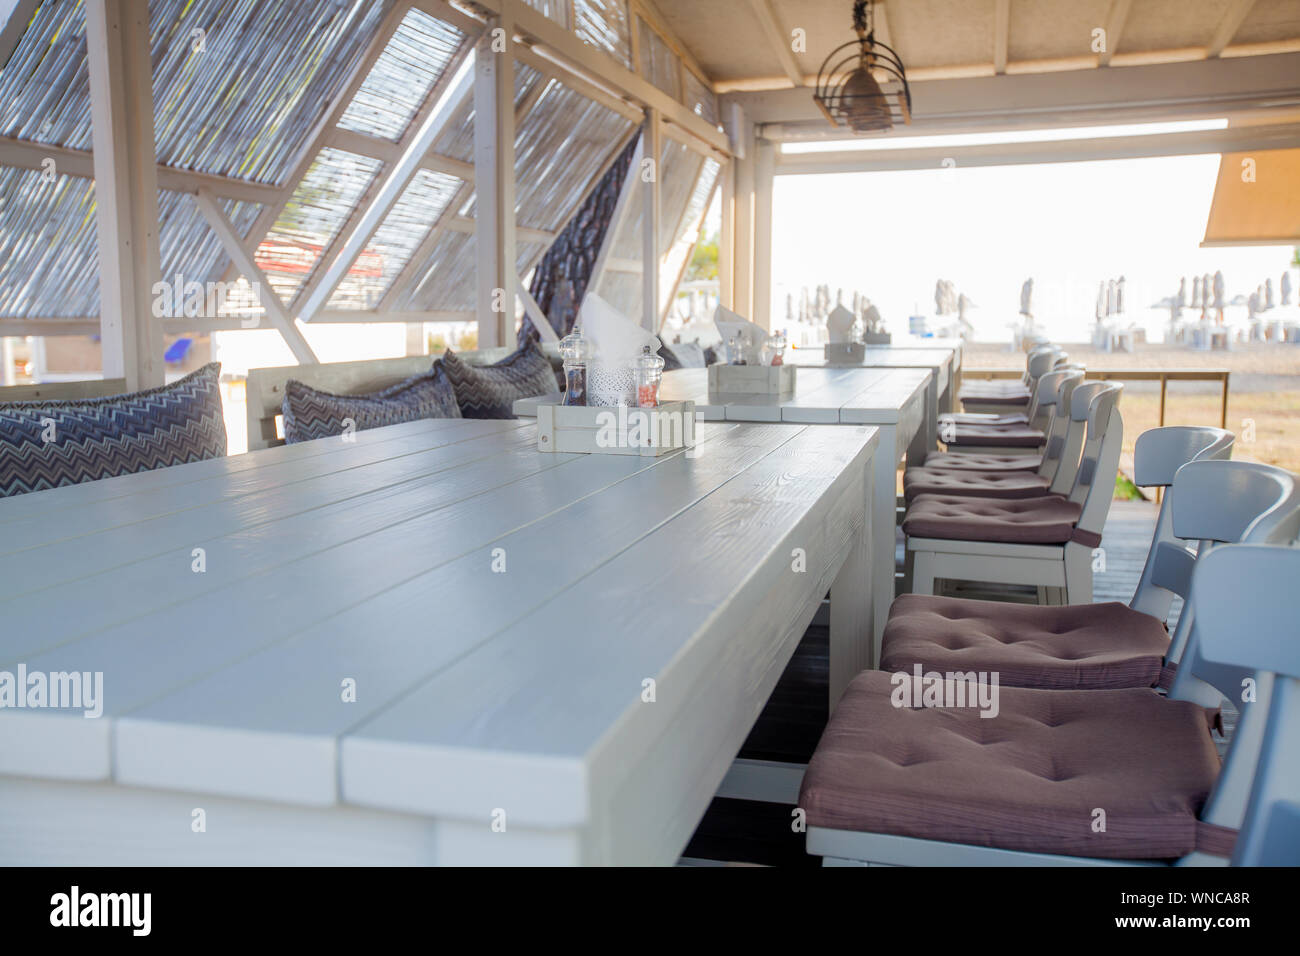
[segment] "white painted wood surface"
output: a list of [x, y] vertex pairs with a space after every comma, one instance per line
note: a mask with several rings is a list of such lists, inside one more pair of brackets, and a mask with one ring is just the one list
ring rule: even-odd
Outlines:
[[[905, 458], [921, 460], [932, 447], [926, 425], [927, 390], [934, 376], [925, 368], [801, 367], [794, 395], [710, 393], [707, 368], [665, 371], [659, 395], [663, 401], [695, 401], [698, 416], [707, 421], [874, 425], [880, 429], [880, 452], [873, 459], [871, 582], [870, 597], [873, 603], [870, 627], [876, 649], [895, 593], [894, 559], [897, 492], [896, 465]], [[537, 404], [554, 396], [516, 401], [514, 408], [516, 415], [536, 415]]]
[[[0, 500], [0, 670], [103, 672], [104, 715], [36, 709], [0, 709], [0, 804], [8, 821], [31, 819], [33, 827], [0, 825], [0, 862], [292, 862], [308, 841], [340, 836], [339, 849], [310, 857], [372, 862], [671, 863], [684, 847], [826, 592], [833, 594], [832, 681], [839, 690], [870, 655], [864, 559], [877, 429], [707, 424], [695, 452], [652, 457], [538, 454], [531, 422], [441, 420], [418, 422], [113, 480]], [[193, 807], [214, 807], [204, 853], [185, 850]], [[355, 680], [356, 701], [343, 701], [342, 683]], [[646, 679], [655, 681], [654, 702], [642, 701]], [[365, 847], [368, 825], [387, 835]], [[286, 827], [287, 807], [307, 817]]]

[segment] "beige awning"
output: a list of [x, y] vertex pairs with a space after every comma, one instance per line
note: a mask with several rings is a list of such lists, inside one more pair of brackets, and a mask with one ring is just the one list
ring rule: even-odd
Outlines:
[[1223, 154], [1204, 239], [1200, 246], [1300, 244], [1300, 148]]

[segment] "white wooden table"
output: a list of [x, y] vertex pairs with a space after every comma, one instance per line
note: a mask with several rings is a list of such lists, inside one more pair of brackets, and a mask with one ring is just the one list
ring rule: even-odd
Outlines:
[[[902, 368], [800, 368], [794, 395], [711, 393], [708, 388], [707, 369], [683, 369], [665, 372], [660, 394], [663, 401], [694, 400], [698, 414], [706, 421], [731, 421], [873, 425], [880, 429], [880, 453], [874, 457], [872, 600], [873, 665], [879, 658], [879, 643], [895, 592], [894, 564], [897, 496], [896, 467], [906, 457], [917, 462], [932, 448], [925, 425], [927, 389], [932, 376], [926, 369]], [[537, 402], [559, 400], [558, 394], [515, 402], [514, 410], [517, 415], [535, 415]]]
[[[929, 370], [932, 376], [927, 388], [926, 414], [927, 440], [931, 448], [936, 447], [938, 439], [938, 415], [953, 411], [961, 356], [960, 346], [943, 346], [911, 347], [891, 346], [866, 346], [862, 363], [850, 367], [887, 368], [919, 368]], [[786, 354], [787, 362], [801, 368], [844, 368], [844, 365], [828, 365], [821, 350], [813, 348], [789, 349]]]
[[0, 500], [0, 670], [103, 672], [103, 714], [95, 720], [69, 710], [0, 708], [0, 863], [672, 863], [687, 842], [829, 587], [832, 695], [869, 663], [870, 509], [877, 428], [702, 425], [697, 457], [539, 454], [531, 421], [419, 421], [331, 439]]

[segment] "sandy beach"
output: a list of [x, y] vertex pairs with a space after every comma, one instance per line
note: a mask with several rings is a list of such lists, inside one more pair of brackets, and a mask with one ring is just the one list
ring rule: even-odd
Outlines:
[[[1175, 345], [1139, 344], [1133, 353], [1103, 353], [1086, 344], [1061, 343], [1072, 359], [1091, 369], [1148, 369], [1152, 370], [1197, 369], [1227, 370], [1230, 374], [1227, 428], [1238, 435], [1233, 457], [1277, 465], [1293, 471], [1300, 470], [1300, 445], [1294, 439], [1295, 424], [1300, 420], [1300, 346], [1256, 343], [1238, 346], [1231, 351], [1198, 351]], [[1179, 382], [1168, 384], [1165, 424], [1220, 424], [1222, 388], [1218, 382]], [[1125, 420], [1124, 467], [1129, 472], [1134, 440], [1138, 434], [1159, 424], [1159, 384], [1155, 382], [1126, 382], [1120, 408]], [[1021, 367], [1023, 358], [1000, 343], [966, 343], [963, 364], [968, 373], [980, 369]]]

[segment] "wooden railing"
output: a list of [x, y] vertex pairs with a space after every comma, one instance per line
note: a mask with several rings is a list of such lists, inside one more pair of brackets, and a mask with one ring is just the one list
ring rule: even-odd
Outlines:
[[[1221, 427], [1226, 429], [1227, 423], [1229, 392], [1229, 369], [1096, 369], [1089, 367], [1086, 371], [1086, 380], [1158, 381], [1160, 385], [1159, 418], [1158, 425], [1164, 427], [1168, 381], [1221, 381], [1222, 390], [1221, 413]], [[1024, 373], [1016, 369], [978, 369], [964, 368], [963, 379], [995, 379], [1018, 378]]]

